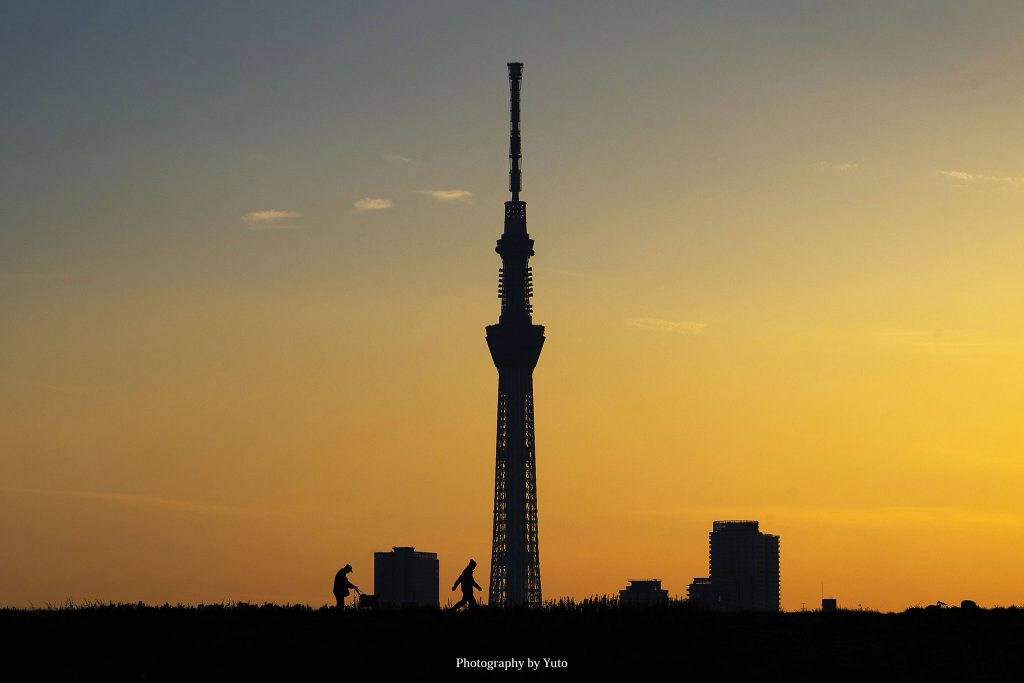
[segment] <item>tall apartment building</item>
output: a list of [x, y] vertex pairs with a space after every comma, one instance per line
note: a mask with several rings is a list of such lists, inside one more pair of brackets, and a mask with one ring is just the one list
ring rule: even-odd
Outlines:
[[392, 552], [374, 552], [374, 590], [381, 606], [398, 607], [416, 606], [439, 607], [439, 565], [436, 553], [424, 552], [417, 552], [414, 547], [393, 547]]
[[687, 588], [690, 601], [706, 604], [712, 608], [727, 611], [780, 611], [780, 599], [779, 536], [760, 533], [758, 521], [715, 521], [709, 537], [710, 555], [710, 574], [708, 578], [698, 578]]

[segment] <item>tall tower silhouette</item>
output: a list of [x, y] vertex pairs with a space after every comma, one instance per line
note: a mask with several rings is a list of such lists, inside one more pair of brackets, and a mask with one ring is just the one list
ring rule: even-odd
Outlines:
[[535, 245], [526, 230], [526, 205], [519, 197], [521, 187], [520, 90], [523, 64], [509, 62], [510, 102], [510, 163], [509, 186], [512, 200], [505, 202], [504, 230], [495, 249], [501, 258], [498, 293], [501, 303], [499, 322], [486, 328], [486, 339], [498, 376], [498, 393], [494, 512], [489, 604], [497, 606], [540, 606], [542, 601], [538, 544], [537, 482], [535, 460], [533, 392], [533, 373], [545, 339], [543, 326], [532, 324], [532, 273], [528, 263]]

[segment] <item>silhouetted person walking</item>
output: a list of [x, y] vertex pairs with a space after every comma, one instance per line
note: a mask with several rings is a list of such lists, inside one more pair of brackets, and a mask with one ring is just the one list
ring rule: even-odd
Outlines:
[[475, 561], [471, 559], [466, 567], [452, 586], [452, 592], [461, 584], [462, 588], [462, 599], [450, 608], [455, 611], [467, 603], [470, 608], [476, 607], [477, 603], [473, 595], [474, 588], [478, 590], [482, 590], [481, 586], [476, 583], [473, 576], [473, 571], [476, 566]]
[[338, 571], [335, 577], [333, 591], [339, 609], [344, 607], [344, 599], [351, 593], [349, 589], [353, 589], [359, 592], [358, 587], [351, 583], [348, 578], [348, 574], [353, 570], [351, 564], [346, 564], [343, 568]]

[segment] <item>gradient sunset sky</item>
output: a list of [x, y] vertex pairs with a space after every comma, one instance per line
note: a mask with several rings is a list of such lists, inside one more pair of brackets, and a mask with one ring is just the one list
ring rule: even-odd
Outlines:
[[844, 606], [889, 610], [968, 597], [985, 606], [1024, 603], [1024, 134], [1024, 6], [1017, 2], [759, 2], [712, 3], [384, 2], [4, 2], [0, 17], [0, 317], [0, 606], [78, 600], [331, 602], [333, 572], [349, 561], [354, 584], [372, 590], [372, 552], [404, 544], [439, 553], [442, 594], [471, 556], [483, 585], [489, 572], [497, 376], [484, 343], [484, 326], [498, 320], [496, 239], [507, 194], [508, 61], [523, 61], [524, 189], [535, 256], [535, 321], [548, 329], [535, 379], [541, 571], [545, 598], [612, 593], [631, 579], [660, 578], [674, 596], [707, 571], [708, 533], [715, 519], [753, 519], [780, 537], [783, 609], [816, 606], [823, 588]]

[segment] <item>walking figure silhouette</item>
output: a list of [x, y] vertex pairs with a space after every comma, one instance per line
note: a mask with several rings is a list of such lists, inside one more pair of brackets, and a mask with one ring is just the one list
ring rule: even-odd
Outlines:
[[477, 603], [473, 594], [474, 588], [478, 590], [482, 590], [481, 586], [476, 583], [473, 576], [473, 571], [476, 566], [475, 560], [471, 559], [466, 567], [454, 583], [451, 590], [455, 591], [457, 587], [461, 584], [462, 590], [462, 599], [453, 605], [450, 609], [454, 611], [467, 604], [471, 608], [476, 607]]

